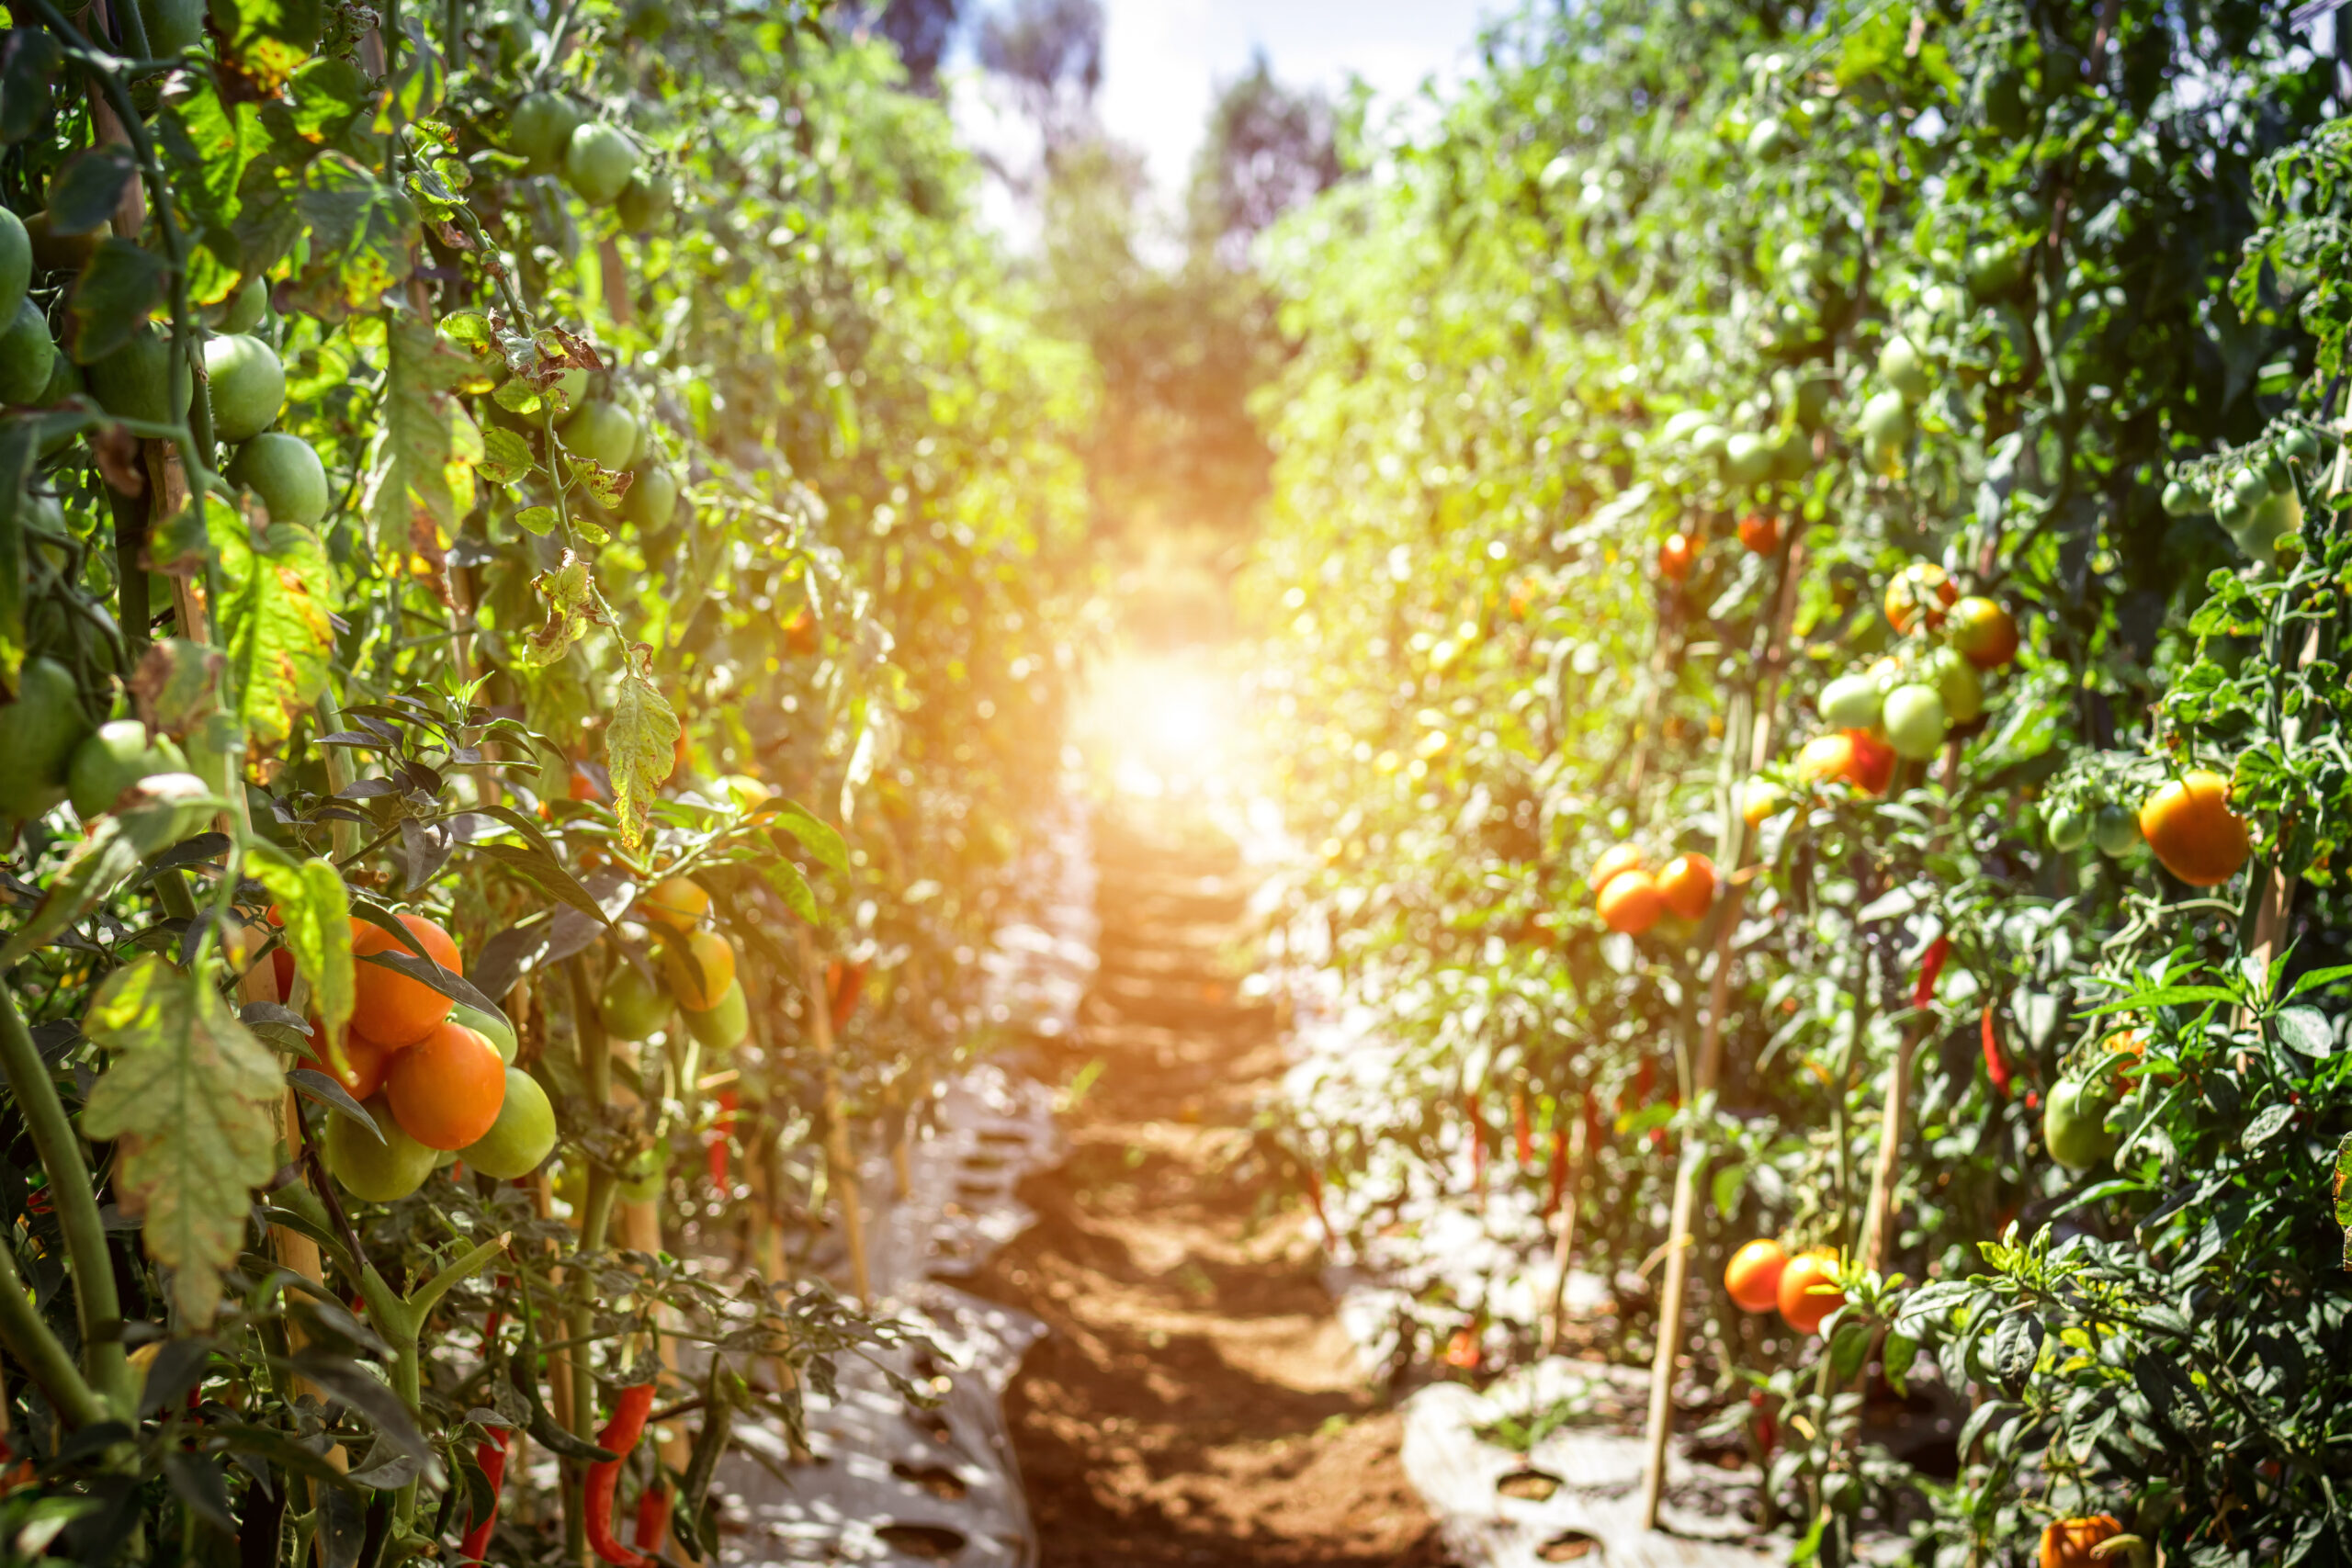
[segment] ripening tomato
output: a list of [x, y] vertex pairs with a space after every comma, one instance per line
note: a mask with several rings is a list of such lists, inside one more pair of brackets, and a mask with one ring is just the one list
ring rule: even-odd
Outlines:
[[1712, 860], [1702, 853], [1690, 852], [1672, 859], [1656, 877], [1658, 891], [1668, 908], [1683, 919], [1695, 919], [1704, 915], [1713, 898], [1716, 878]]
[[682, 941], [671, 942], [663, 956], [664, 979], [682, 1008], [691, 1011], [707, 1011], [718, 1005], [736, 977], [736, 953], [726, 939], [716, 932], [695, 930]]
[[2120, 1520], [2108, 1514], [2055, 1519], [2045, 1525], [2040, 1540], [2039, 1568], [2104, 1568], [2104, 1561], [2094, 1554], [2094, 1549], [2108, 1540], [2125, 1532]]
[[1642, 853], [1634, 845], [1620, 844], [1607, 851], [1597, 860], [1589, 875], [1589, 883], [1597, 896], [1613, 877], [1624, 872], [1640, 869], [1642, 865]]
[[1869, 795], [1882, 794], [1891, 781], [1896, 759], [1894, 750], [1862, 730], [1842, 730], [1813, 739], [1800, 751], [1794, 763], [1797, 777], [1812, 784], [1838, 779]]
[[570, 771], [567, 790], [568, 798], [575, 802], [594, 802], [601, 798], [601, 792], [594, 776], [577, 763]]
[[688, 877], [673, 875], [654, 884], [638, 897], [639, 910], [646, 919], [683, 933], [695, 928], [708, 912], [712, 902], [707, 892]]
[[1778, 1241], [1760, 1237], [1746, 1243], [1736, 1251], [1725, 1269], [1724, 1282], [1727, 1292], [1742, 1310], [1754, 1314], [1772, 1310], [1778, 1305], [1780, 1281], [1789, 1258]]
[[1753, 555], [1770, 556], [1777, 552], [1781, 542], [1781, 528], [1777, 517], [1765, 513], [1750, 513], [1742, 517], [1737, 525], [1737, 536], [1742, 546]]
[[1632, 868], [1612, 877], [1596, 898], [1598, 912], [1611, 931], [1637, 936], [1650, 929], [1665, 911], [1665, 900], [1657, 883], [1648, 873]]
[[504, 1100], [507, 1068], [494, 1045], [483, 1036], [458, 1024], [444, 1022], [423, 1042], [397, 1054], [385, 1075], [385, 1094], [399, 1125], [414, 1140], [438, 1151], [458, 1151], [485, 1136], [495, 1123]]
[[1973, 665], [1981, 670], [1996, 669], [2013, 660], [2020, 642], [2017, 624], [2006, 607], [1988, 598], [1973, 595], [1960, 600], [1952, 605], [1946, 624], [1949, 641]]
[[1670, 582], [1680, 584], [1689, 578], [1697, 559], [1697, 547], [1688, 536], [1679, 531], [1670, 535], [1660, 546], [1657, 556], [1657, 565], [1660, 575]]
[[[343, 1043], [345, 1065], [341, 1071], [329, 1066], [328, 1071], [354, 1099], [366, 1102], [381, 1089], [390, 1064], [401, 1048], [389, 1047], [360, 1033], [357, 1030], [346, 1028]], [[313, 1019], [314, 1039], [323, 1052], [324, 1032]]]
[[1815, 1248], [1788, 1260], [1779, 1278], [1776, 1303], [1784, 1320], [1800, 1334], [1816, 1333], [1822, 1323], [1846, 1301], [1833, 1282], [1837, 1258], [1832, 1249]]
[[2143, 802], [2138, 813], [2139, 829], [2159, 862], [2181, 881], [2194, 886], [2213, 886], [2229, 881], [2250, 856], [2251, 847], [2247, 823], [2229, 808], [2230, 780], [2210, 771], [2195, 770], [2163, 784]]
[[1898, 572], [1886, 588], [1883, 604], [1888, 619], [1897, 631], [1906, 635], [1922, 624], [1931, 630], [1942, 625], [1946, 612], [1959, 599], [1958, 589], [1940, 566], [1927, 561], [1914, 561]]
[[[395, 1050], [424, 1040], [450, 1013], [452, 999], [417, 980], [382, 965], [359, 962], [355, 967], [355, 1007], [351, 1021], [353, 1029]], [[444, 970], [460, 973], [460, 956], [454, 940], [437, 923], [416, 915], [402, 914], [398, 917], [420, 950]], [[415, 954], [381, 927], [355, 917], [350, 923], [354, 958], [391, 952], [414, 959]]]
[[1740, 794], [1740, 807], [1743, 819], [1750, 829], [1758, 829], [1767, 820], [1787, 808], [1791, 802], [1790, 794], [1780, 786], [1761, 778], [1751, 778], [1743, 784]]

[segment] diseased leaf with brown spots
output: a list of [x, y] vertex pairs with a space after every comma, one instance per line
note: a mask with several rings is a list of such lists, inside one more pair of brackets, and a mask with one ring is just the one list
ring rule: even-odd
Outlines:
[[114, 974], [104, 983], [83, 1024], [86, 1034], [111, 1055], [112, 1064], [93, 1089], [81, 1121], [86, 1137], [116, 1143], [115, 1187], [124, 1212], [141, 1218], [147, 1256], [172, 1270], [172, 1291], [180, 1314], [196, 1328], [209, 1327], [217, 1312], [223, 1273], [244, 1247], [252, 1191], [274, 1173], [283, 1080], [277, 1059], [233, 1015], [211, 985], [150, 953]]
[[362, 503], [379, 543], [398, 542], [424, 563], [436, 592], [447, 604], [446, 551], [475, 494], [474, 468], [486, 454], [481, 433], [452, 391], [477, 374], [472, 359], [463, 349], [443, 339], [430, 323], [396, 314], [387, 318], [388, 370], [382, 427], [370, 458], [370, 476]]
[[288, 739], [295, 717], [314, 701], [327, 681], [333, 641], [333, 571], [321, 543], [309, 530], [288, 525], [273, 525], [257, 538], [225, 501], [208, 496], [206, 515], [220, 565], [220, 640], [227, 652], [238, 716], [257, 746], [272, 746]]
[[607, 763], [615, 792], [615, 809], [626, 841], [632, 849], [640, 841], [653, 798], [673, 770], [681, 723], [662, 693], [638, 670], [635, 659], [618, 685], [607, 735]]

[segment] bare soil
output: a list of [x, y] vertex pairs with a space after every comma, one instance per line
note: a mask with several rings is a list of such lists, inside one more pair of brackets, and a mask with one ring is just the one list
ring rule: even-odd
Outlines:
[[1246, 894], [1233, 847], [1201, 826], [1112, 820], [1098, 825], [1103, 965], [1074, 1042], [1044, 1047], [1047, 1068], [1072, 1083], [1096, 1061], [1101, 1068], [1064, 1117], [1072, 1157], [1021, 1189], [1041, 1221], [993, 1260], [973, 1288], [1042, 1316], [1052, 1330], [1028, 1355], [1006, 1404], [1046, 1568], [1150, 1568], [1184, 1563], [1285, 1568], [1432, 1568], [1447, 1560], [1397, 1458], [1401, 1421], [1360, 1373], [1319, 1276], [1316, 1239], [1253, 1153], [1253, 1111], [1283, 1066], [1272, 1010], [1238, 999], [1227, 957]]

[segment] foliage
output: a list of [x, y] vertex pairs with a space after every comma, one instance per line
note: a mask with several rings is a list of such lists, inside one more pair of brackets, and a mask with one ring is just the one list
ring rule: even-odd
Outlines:
[[[1268, 683], [1290, 818], [1317, 854], [1292, 897], [1400, 1041], [1384, 1082], [1324, 1084], [1292, 1134], [1369, 1226], [1393, 1193], [1464, 1183], [1517, 1100], [1547, 1146], [1505, 1179], [1539, 1191], [1567, 1161], [1580, 1266], [1614, 1280], [1656, 1259], [1680, 1148], [1702, 1163], [1694, 1348], [1725, 1430], [1763, 1451], [1807, 1558], [1850, 1562], [1861, 1532], [1908, 1529], [1919, 1562], [2023, 1562], [2054, 1514], [2112, 1512], [2175, 1562], [2333, 1562], [2348, 1549], [2334, 1438], [2346, 1292], [2332, 1192], [2340, 1138], [2342, 731], [2344, 150], [2334, 70], [2275, 6], [1874, 3], [1817, 7], [1546, 6], [1499, 30], [1437, 125], [1353, 147], [1351, 177], [1279, 227], [1261, 248], [1300, 352], [1261, 405], [1277, 449], [1272, 521], [1251, 589], [1280, 660]], [[1929, 655], [1941, 633], [1902, 634], [1880, 609], [1888, 583], [1922, 558], [2015, 615], [2024, 645], [1936, 761], [1904, 762], [1881, 797], [1792, 770], [1832, 679]], [[2130, 815], [2160, 782], [2194, 763], [2229, 774], [2255, 858], [2222, 886], [2186, 888], [2136, 847]], [[1742, 1317], [1713, 1283], [1732, 1249], [1758, 1234], [1846, 1252], [1849, 1305], [1818, 1340]], [[1726, 883], [1705, 918], [1615, 935], [1596, 916], [1587, 870], [1626, 841], [1651, 865], [1707, 852]], [[2111, 1166], [2076, 1174], [2048, 1156], [2041, 1101], [2064, 1082], [2090, 1096], [2116, 1138]], [[1891, 1082], [1905, 1088], [1883, 1256], [1861, 1256]], [[1657, 1298], [1621, 1281], [1615, 1320], [1645, 1359]], [[1737, 809], [1751, 773], [1788, 794], [1753, 829]], [[2108, 851], [2061, 826], [2117, 807]], [[1939, 1416], [1959, 1429], [1958, 1455], [1905, 1437]], [[1695, 1079], [1712, 1015], [1724, 1066], [1705, 1093]], [[1657, 564], [1673, 533], [1700, 546], [1688, 576]], [[1734, 537], [1748, 515], [1778, 523], [1760, 554]]]

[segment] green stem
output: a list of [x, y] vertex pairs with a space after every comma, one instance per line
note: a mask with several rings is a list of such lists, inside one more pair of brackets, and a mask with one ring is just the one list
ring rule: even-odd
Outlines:
[[47, 1178], [74, 1284], [85, 1372], [92, 1386], [116, 1412], [128, 1419], [136, 1407], [136, 1390], [121, 1339], [121, 1313], [110, 1252], [80, 1143], [13, 996], [0, 989], [0, 1068], [23, 1113]]
[[0, 1245], [0, 1343], [20, 1363], [69, 1427], [77, 1428], [106, 1419], [110, 1412], [84, 1378], [73, 1359], [34, 1306], [9, 1247]]

